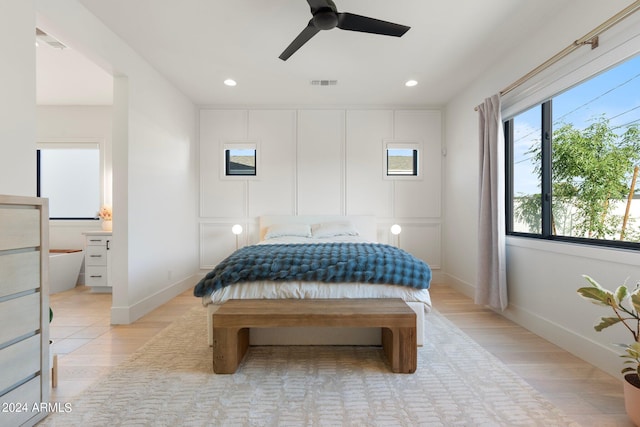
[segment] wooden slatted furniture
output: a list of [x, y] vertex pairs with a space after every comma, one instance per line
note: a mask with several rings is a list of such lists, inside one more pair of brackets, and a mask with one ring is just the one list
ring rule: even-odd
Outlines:
[[40, 404], [49, 402], [49, 332], [48, 243], [49, 239], [48, 222], [48, 199], [14, 196], [0, 196], [0, 400], [4, 405], [0, 414], [0, 425], [15, 426], [31, 426], [46, 416], [48, 412], [39, 410]]
[[417, 365], [417, 347], [416, 314], [402, 299], [324, 299], [310, 300], [288, 299], [258, 299], [256, 300], [228, 300], [212, 316], [213, 332], [213, 369], [216, 374], [229, 374], [234, 373], [245, 355], [249, 345], [249, 328], [292, 327], [364, 327], [381, 328], [383, 350], [394, 373], [414, 373]]

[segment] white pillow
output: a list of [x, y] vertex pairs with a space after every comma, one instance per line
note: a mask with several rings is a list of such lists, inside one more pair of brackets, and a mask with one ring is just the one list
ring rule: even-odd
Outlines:
[[288, 236], [305, 237], [311, 237], [311, 227], [307, 224], [275, 224], [268, 227], [264, 239], [268, 239], [272, 238]]
[[313, 237], [318, 238], [324, 238], [338, 236], [358, 236], [359, 234], [355, 227], [350, 222], [346, 221], [341, 221], [337, 222], [331, 222], [315, 224], [312, 227], [312, 231]]

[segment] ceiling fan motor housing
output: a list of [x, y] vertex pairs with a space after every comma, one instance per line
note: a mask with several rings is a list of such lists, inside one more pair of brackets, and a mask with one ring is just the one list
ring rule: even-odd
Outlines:
[[321, 10], [314, 14], [312, 20], [315, 27], [321, 30], [328, 30], [332, 29], [336, 27], [338, 23], [338, 15], [333, 11], [329, 9]]

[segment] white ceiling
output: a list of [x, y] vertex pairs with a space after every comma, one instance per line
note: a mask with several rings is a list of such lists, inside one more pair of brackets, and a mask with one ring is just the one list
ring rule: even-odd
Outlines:
[[[339, 10], [411, 26], [410, 30], [401, 38], [382, 36], [334, 29], [320, 32], [286, 62], [279, 59], [279, 55], [307, 24], [311, 16], [306, 0], [179, 0], [78, 0], [132, 47], [197, 105], [345, 105], [442, 105], [481, 74], [494, 61], [515, 47], [557, 11], [574, 0], [401, 0], [393, 2], [378, 0], [335, 0]], [[39, 47], [37, 51], [37, 91], [39, 104], [109, 104], [111, 100], [111, 80], [109, 75], [69, 48], [62, 51]], [[309, 81], [318, 79], [337, 80], [337, 86], [312, 86]], [[226, 78], [237, 79], [238, 85], [232, 88], [222, 85]], [[414, 79], [420, 83], [412, 88], [404, 87], [404, 81]]]

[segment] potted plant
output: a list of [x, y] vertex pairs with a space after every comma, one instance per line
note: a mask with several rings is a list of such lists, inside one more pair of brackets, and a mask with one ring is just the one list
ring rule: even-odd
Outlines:
[[610, 307], [615, 315], [611, 317], [602, 317], [594, 327], [597, 332], [619, 323], [631, 333], [633, 340], [630, 344], [615, 344], [625, 350], [620, 357], [624, 358], [622, 373], [624, 377], [624, 384], [625, 406], [628, 415], [635, 424], [640, 426], [640, 297], [640, 281], [631, 292], [624, 284], [620, 286], [613, 292], [605, 289], [590, 277], [585, 275], [584, 278], [589, 282], [590, 286], [579, 288], [577, 292], [583, 297], [598, 305]]
[[112, 211], [111, 207], [107, 206], [103, 206], [97, 213], [98, 217], [102, 220], [102, 229], [105, 231], [112, 231]]

